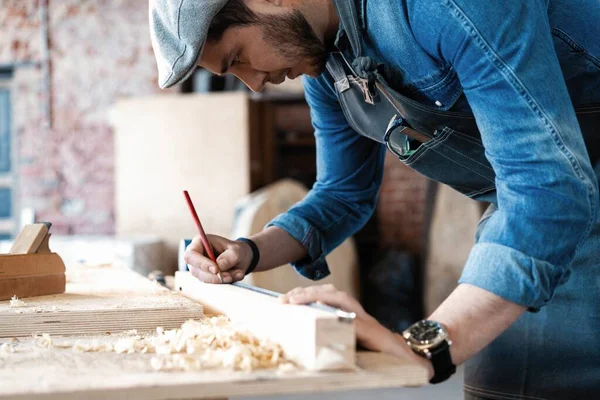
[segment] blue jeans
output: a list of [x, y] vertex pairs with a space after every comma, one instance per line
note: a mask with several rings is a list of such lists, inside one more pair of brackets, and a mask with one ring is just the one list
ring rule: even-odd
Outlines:
[[537, 313], [527, 312], [514, 324], [491, 344], [466, 363], [464, 388], [466, 400], [497, 399], [536, 399], [600, 399], [600, 223], [598, 223], [574, 259], [570, 279], [556, 289], [553, 300]]

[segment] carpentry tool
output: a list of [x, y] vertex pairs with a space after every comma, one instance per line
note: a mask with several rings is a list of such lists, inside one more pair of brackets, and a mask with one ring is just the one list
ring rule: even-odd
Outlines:
[[[328, 312], [335, 314], [341, 321], [346, 322], [352, 322], [356, 318], [356, 314], [353, 312], [347, 312], [340, 309], [323, 304], [313, 302], [305, 305], [315, 308]], [[246, 284], [242, 282], [233, 282], [232, 285], [266, 295], [273, 297], [279, 297], [283, 295], [277, 292]]]
[[[216, 258], [213, 251], [212, 247], [208, 240], [201, 223], [194, 206], [192, 201], [187, 190], [184, 190], [183, 193], [195, 223], [199, 232], [199, 235], [205, 250], [210, 259], [216, 264]], [[220, 271], [217, 274], [222, 284], [223, 280]]]
[[52, 223], [46, 222], [44, 223], [39, 223], [27, 225], [24, 227], [15, 240], [9, 252], [11, 254], [26, 254], [35, 253], [43, 246], [44, 250], [48, 248], [49, 233], [48, 233]]
[[20, 298], [62, 293], [66, 290], [65, 264], [59, 255], [50, 251], [49, 246], [50, 233], [48, 231], [51, 223], [38, 223], [25, 226], [16, 239], [9, 254], [0, 255], [0, 300], [6, 300], [16, 296]]

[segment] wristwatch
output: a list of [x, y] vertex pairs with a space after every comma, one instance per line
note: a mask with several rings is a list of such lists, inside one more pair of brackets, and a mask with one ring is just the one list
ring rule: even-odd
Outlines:
[[450, 353], [450, 347], [452, 344], [447, 331], [442, 324], [435, 321], [427, 320], [422, 320], [412, 325], [406, 330], [402, 334], [410, 348], [417, 354], [431, 361], [434, 369], [434, 375], [429, 383], [439, 383], [448, 379], [456, 370], [456, 366], [453, 364]]

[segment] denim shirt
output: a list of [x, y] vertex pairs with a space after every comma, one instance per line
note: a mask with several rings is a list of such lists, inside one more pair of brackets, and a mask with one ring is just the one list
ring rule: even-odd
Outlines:
[[[574, 256], [598, 220], [598, 186], [572, 105], [600, 103], [600, 5], [597, 0], [507, 0], [500, 2], [457, 0], [361, 0], [360, 5], [361, 32], [367, 47], [364, 51], [393, 69], [399, 78], [397, 90], [420, 102], [453, 111], [473, 111], [488, 159], [496, 175], [496, 193], [491, 198], [498, 210], [480, 222], [477, 238], [459, 282], [472, 284], [532, 310], [540, 309], [550, 301], [557, 286], [567, 281]], [[308, 257], [293, 264], [300, 274], [311, 279], [320, 279], [330, 274], [324, 256], [364, 225], [374, 211], [382, 178], [385, 146], [353, 131], [339, 103], [331, 76], [326, 72], [316, 78], [303, 78], [317, 142], [317, 181], [305, 199], [268, 224], [284, 229], [307, 249]]]

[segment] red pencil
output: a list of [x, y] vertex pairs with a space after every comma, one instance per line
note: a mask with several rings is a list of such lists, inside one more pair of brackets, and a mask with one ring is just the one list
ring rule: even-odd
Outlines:
[[[210, 259], [216, 263], [216, 258], [213, 252], [212, 247], [209, 242], [203, 228], [192, 201], [187, 190], [184, 190], [183, 193], [187, 202], [188, 206], [193, 218], [198, 230], [200, 238], [204, 248]], [[219, 271], [217, 274], [222, 284], [223, 282], [220, 272]]]

